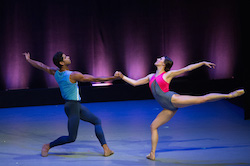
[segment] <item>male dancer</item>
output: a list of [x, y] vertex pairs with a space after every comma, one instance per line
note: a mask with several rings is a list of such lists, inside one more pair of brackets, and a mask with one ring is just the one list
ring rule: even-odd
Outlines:
[[42, 157], [47, 157], [49, 149], [56, 146], [61, 145], [68, 143], [74, 142], [76, 140], [78, 129], [80, 119], [95, 125], [95, 133], [100, 143], [104, 150], [104, 156], [111, 156], [114, 152], [110, 150], [105, 140], [105, 139], [101, 124], [101, 120], [88, 110], [87, 108], [80, 104], [81, 96], [80, 98], [79, 91], [78, 82], [98, 82], [114, 80], [120, 77], [115, 76], [103, 78], [98, 78], [91, 75], [83, 74], [79, 72], [75, 71], [70, 71], [68, 67], [71, 63], [70, 57], [61, 52], [57, 52], [53, 57], [53, 61], [57, 68], [50, 67], [40, 62], [30, 59], [30, 53], [23, 53], [26, 59], [32, 66], [36, 68], [44, 71], [54, 76], [56, 80], [59, 85], [62, 96], [66, 100], [65, 107], [65, 112], [68, 118], [68, 129], [69, 135], [60, 137], [54, 141], [48, 144], [44, 144], [42, 148], [41, 153]]

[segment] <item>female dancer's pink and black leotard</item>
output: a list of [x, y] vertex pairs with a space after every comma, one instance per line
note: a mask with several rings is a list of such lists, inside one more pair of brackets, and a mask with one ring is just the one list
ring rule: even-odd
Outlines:
[[169, 91], [169, 83], [166, 82], [163, 78], [163, 74], [167, 72], [165, 72], [155, 77], [155, 75], [154, 74], [149, 83], [149, 86], [154, 97], [161, 106], [165, 109], [171, 110], [173, 111], [179, 109], [175, 107], [174, 107], [171, 101], [172, 96], [178, 93], [172, 92], [174, 91]]

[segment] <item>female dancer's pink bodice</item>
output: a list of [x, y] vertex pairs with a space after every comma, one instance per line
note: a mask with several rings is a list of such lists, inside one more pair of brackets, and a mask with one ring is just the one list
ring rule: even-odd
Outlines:
[[169, 83], [168, 83], [163, 79], [163, 75], [167, 72], [163, 72], [163, 73], [159, 75], [156, 77], [154, 76], [156, 75], [153, 75], [149, 83], [149, 86], [152, 92], [152, 87], [151, 89], [152, 84], [154, 81], [155, 79], [156, 81], [160, 87], [161, 90], [166, 93], [167, 92], [169, 91]]

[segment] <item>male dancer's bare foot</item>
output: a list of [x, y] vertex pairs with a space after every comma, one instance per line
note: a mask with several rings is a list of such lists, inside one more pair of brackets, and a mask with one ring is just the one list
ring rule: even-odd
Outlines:
[[47, 157], [48, 156], [48, 152], [50, 148], [50, 145], [48, 144], [44, 144], [41, 151], [41, 156], [43, 157]]
[[229, 92], [228, 98], [233, 98], [238, 97], [244, 94], [245, 93], [244, 89], [241, 89], [234, 91], [230, 93]]
[[104, 150], [104, 156], [106, 157], [110, 156], [114, 154], [114, 151], [110, 150], [108, 146], [106, 145], [108, 144], [105, 144], [102, 146]]
[[150, 152], [151, 153], [147, 155], [146, 158], [151, 160], [155, 160], [155, 153], [151, 152]]

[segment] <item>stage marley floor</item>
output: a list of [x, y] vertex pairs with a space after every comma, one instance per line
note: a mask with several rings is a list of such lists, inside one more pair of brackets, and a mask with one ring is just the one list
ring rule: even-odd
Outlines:
[[116, 153], [109, 157], [102, 156], [103, 152], [95, 135], [93, 125], [82, 121], [80, 123], [77, 140], [73, 143], [56, 147], [51, 149], [48, 157], [41, 157], [40, 153], [42, 145], [50, 142], [63, 135], [67, 135], [67, 118], [65, 114], [63, 105], [5, 108], [0, 109], [0, 165], [5, 166], [67, 166], [72, 165], [77, 166], [81, 165], [90, 166], [131, 166], [135, 165], [152, 166], [186, 166], [233, 165], [250, 165], [250, 120], [244, 120], [244, 110], [240, 107], [236, 106], [225, 100], [188, 107], [180, 109], [178, 111], [171, 121], [159, 128], [159, 141], [156, 153], [156, 161], [147, 160], [145, 157], [150, 151], [151, 145], [150, 134], [150, 125], [153, 120], [162, 109], [155, 100], [139, 100], [135, 101], [105, 102], [83, 104], [101, 119], [104, 132], [108, 145]]

